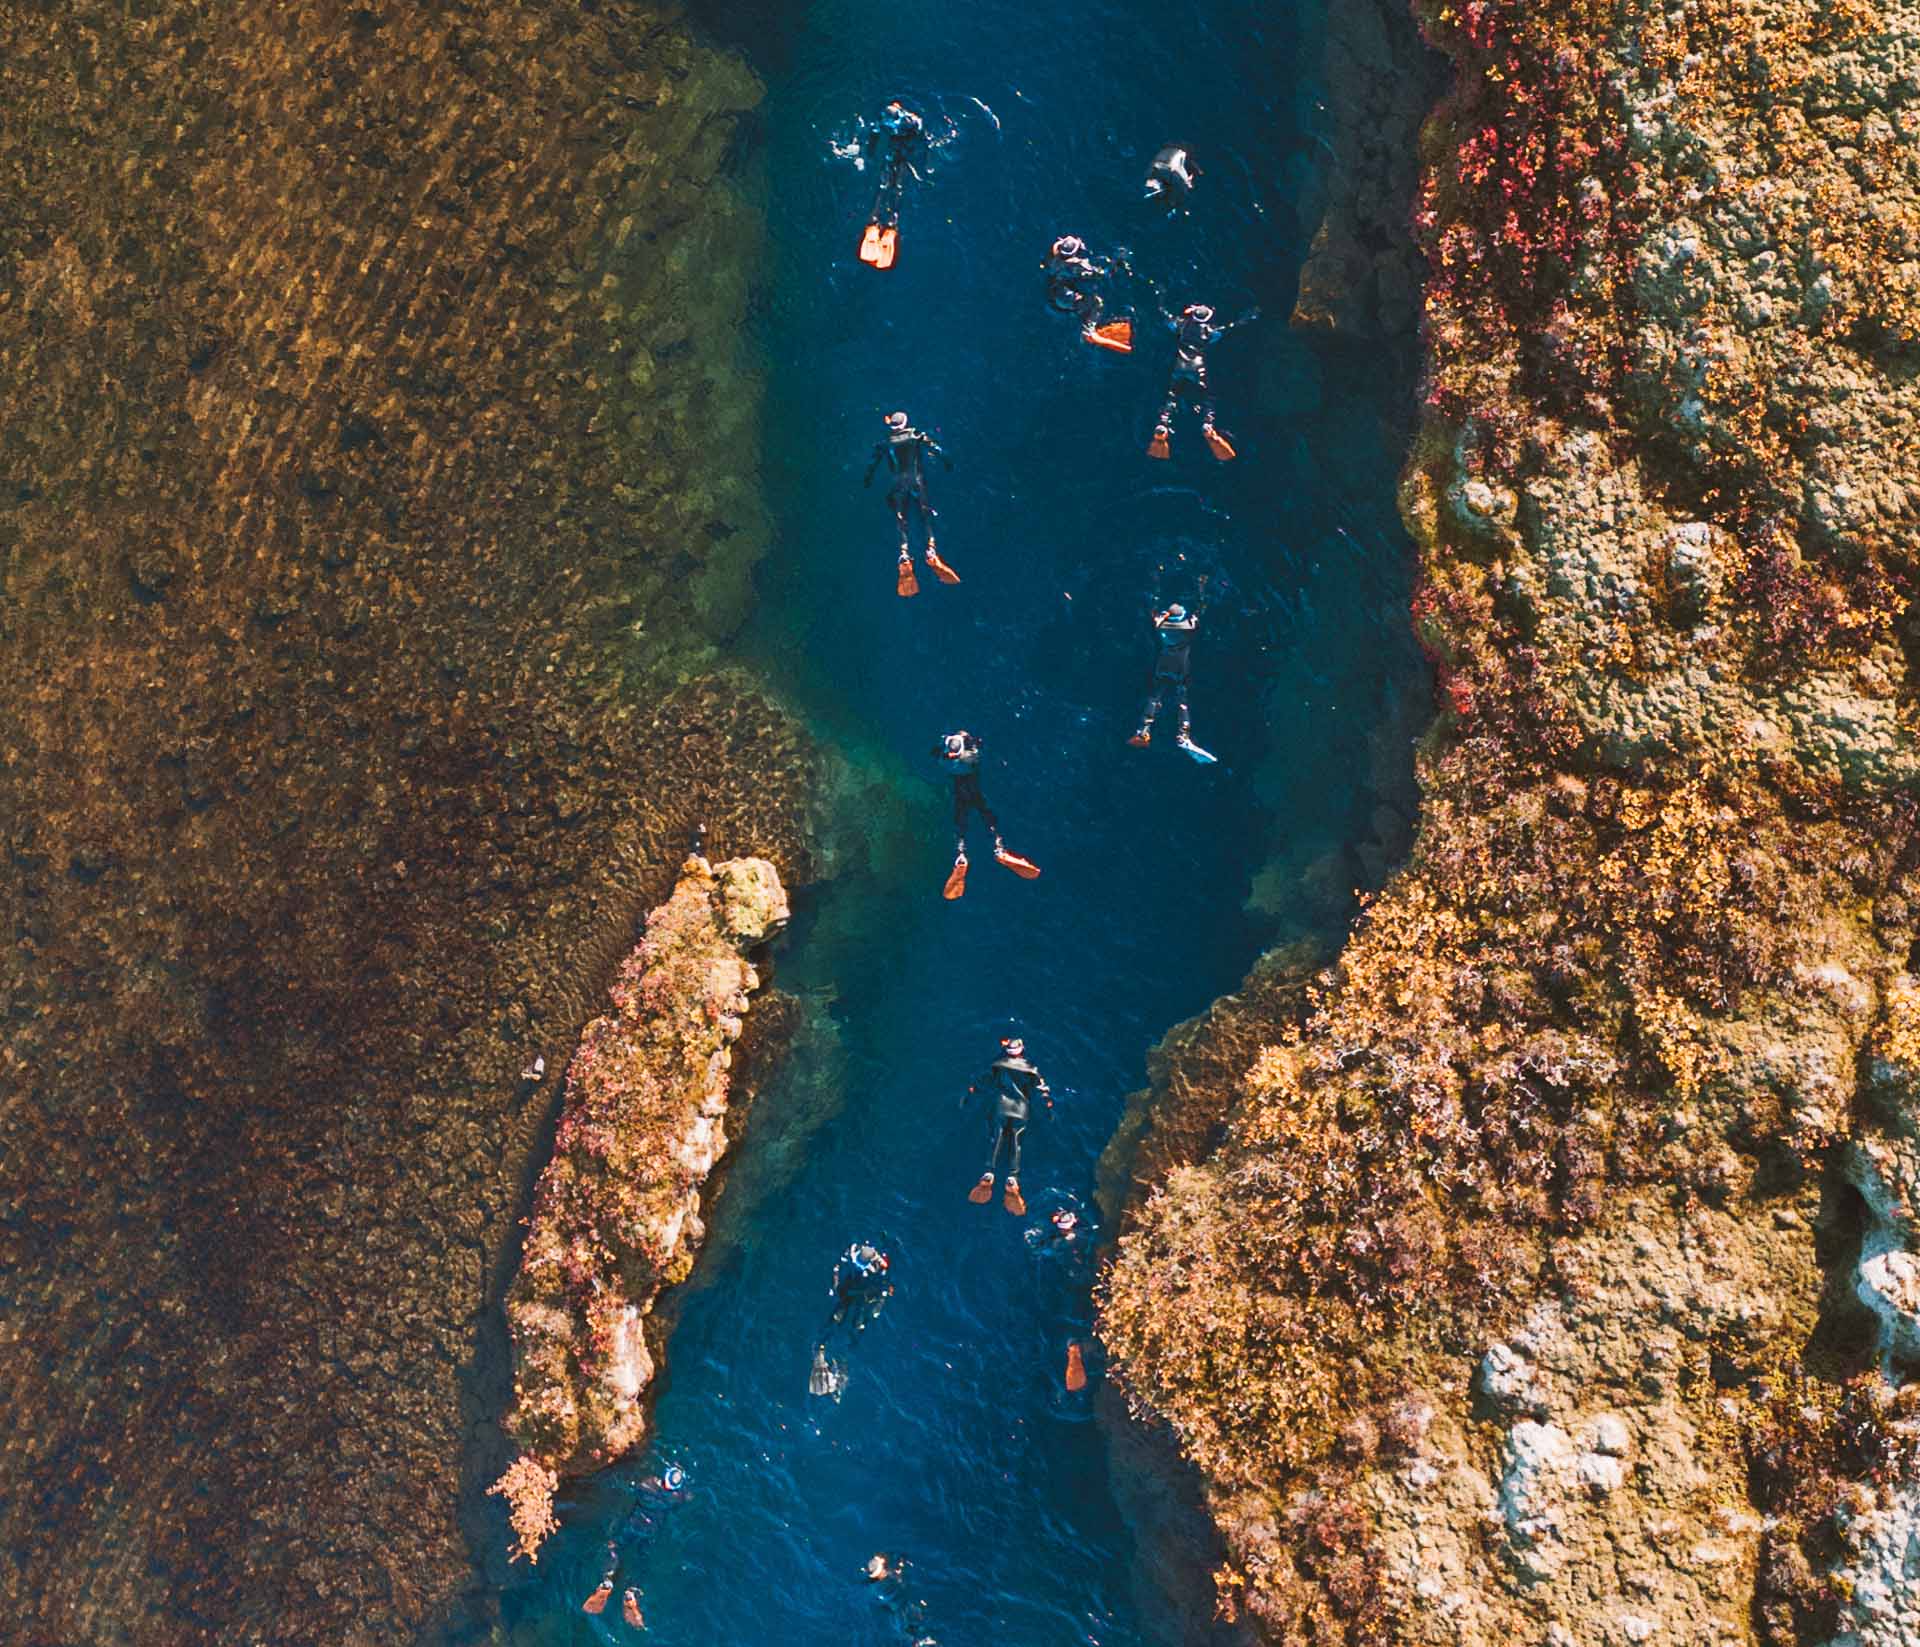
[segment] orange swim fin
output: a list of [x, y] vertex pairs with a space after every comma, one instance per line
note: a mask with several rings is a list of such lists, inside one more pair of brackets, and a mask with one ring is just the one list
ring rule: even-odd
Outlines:
[[880, 231], [875, 256], [872, 260], [874, 267], [879, 270], [889, 270], [894, 264], [897, 248], [897, 228], [890, 226]]
[[633, 1629], [646, 1629], [645, 1622], [635, 1589], [629, 1588], [624, 1592], [622, 1613], [625, 1621]]
[[1156, 427], [1146, 451], [1150, 458], [1166, 460], [1170, 457], [1169, 431], [1164, 427]]
[[950, 901], [959, 899], [964, 893], [968, 862], [964, 855], [957, 857], [943, 888], [943, 898]]
[[1238, 454], [1228, 438], [1211, 425], [1203, 427], [1203, 435], [1214, 458], [1223, 462], [1233, 460]]
[[882, 230], [877, 221], [866, 225], [859, 251], [860, 261], [869, 264], [878, 264], [879, 260]]
[[1067, 1348], [1064, 1378], [1065, 1388], [1072, 1393], [1085, 1389], [1087, 1378], [1081, 1346], [1078, 1342], [1070, 1342]]
[[590, 1615], [598, 1615], [604, 1610], [612, 1593], [612, 1584], [610, 1580], [603, 1580], [599, 1586], [582, 1604], [582, 1611]]
[[969, 1192], [968, 1198], [971, 1203], [985, 1205], [991, 1198], [994, 1177], [993, 1173], [989, 1172], [982, 1175]]
[[1122, 353], [1132, 353], [1132, 320], [1120, 319], [1097, 326], [1083, 334], [1088, 342], [1096, 346]]
[[1039, 867], [1030, 860], [1003, 847], [996, 847], [995, 860], [1022, 878], [1031, 880], [1039, 877], [1041, 872]]
[[918, 580], [911, 560], [903, 557], [898, 564], [896, 587], [898, 597], [905, 598], [916, 596], [919, 592]]
[[1005, 1211], [1016, 1216], [1024, 1216], [1027, 1210], [1027, 1206], [1022, 1195], [1016, 1178], [1010, 1175], [1004, 1184], [1003, 1203]]
[[931, 544], [926, 552], [927, 564], [941, 582], [950, 585], [958, 585], [961, 580], [941, 558]]

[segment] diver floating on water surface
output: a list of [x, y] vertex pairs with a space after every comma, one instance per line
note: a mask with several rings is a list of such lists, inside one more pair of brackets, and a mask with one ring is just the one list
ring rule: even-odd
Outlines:
[[1161, 147], [1154, 156], [1144, 183], [1143, 194], [1145, 200], [1161, 204], [1171, 213], [1184, 211], [1196, 179], [1202, 174], [1186, 145], [1171, 143]]
[[1024, 1039], [1013, 1037], [1001, 1041], [1001, 1055], [978, 1081], [970, 1085], [962, 1107], [985, 1086], [993, 1106], [989, 1114], [990, 1154], [987, 1168], [969, 1192], [969, 1200], [979, 1205], [990, 1201], [1003, 1147], [1009, 1152], [1008, 1169], [1003, 1191], [1003, 1205], [1008, 1213], [1024, 1217], [1027, 1208], [1019, 1186], [1022, 1138], [1036, 1095], [1052, 1108], [1050, 1088], [1036, 1067], [1026, 1059]]
[[851, 1331], [862, 1332], [880, 1312], [882, 1306], [893, 1290], [889, 1277], [891, 1258], [885, 1251], [870, 1242], [854, 1242], [836, 1263], [830, 1290], [834, 1303], [831, 1326], [848, 1325]]
[[1095, 259], [1089, 255], [1084, 241], [1076, 235], [1064, 235], [1055, 240], [1043, 268], [1046, 277], [1048, 302], [1056, 311], [1073, 315], [1080, 321], [1083, 338], [1090, 344], [1123, 354], [1133, 351], [1133, 322], [1128, 317], [1102, 322], [1105, 302], [1099, 290], [1115, 272], [1127, 272], [1124, 256]]
[[1162, 309], [1162, 317], [1176, 336], [1175, 356], [1164, 403], [1147, 450], [1151, 458], [1165, 459], [1170, 456], [1170, 438], [1174, 417], [1182, 400], [1192, 399], [1202, 420], [1202, 433], [1214, 458], [1224, 462], [1238, 455], [1230, 440], [1215, 425], [1215, 401], [1209, 380], [1206, 355], [1209, 348], [1229, 331], [1258, 319], [1260, 312], [1256, 307], [1233, 322], [1218, 323], [1211, 305], [1190, 303], [1176, 317]]
[[1201, 616], [1176, 602], [1152, 617], [1157, 648], [1148, 697], [1143, 707], [1141, 723], [1128, 742], [1132, 747], [1145, 748], [1151, 744], [1151, 729], [1169, 691], [1173, 695], [1178, 718], [1176, 746], [1200, 764], [1214, 764], [1217, 758], [1191, 739], [1189, 688], [1191, 673], [1191, 647]]
[[1041, 872], [1036, 864], [1006, 847], [995, 815], [985, 801], [978, 778], [978, 766], [983, 744], [974, 734], [963, 730], [945, 735], [933, 750], [953, 774], [954, 819], [956, 831], [956, 858], [942, 892], [945, 899], [956, 900], [964, 894], [968, 860], [965, 848], [965, 832], [970, 815], [977, 811], [993, 835], [995, 860], [1024, 879], [1035, 879]]
[[950, 473], [953, 461], [930, 436], [912, 426], [905, 411], [895, 411], [886, 416], [887, 435], [876, 444], [862, 483], [869, 488], [875, 471], [884, 462], [893, 476], [885, 499], [895, 515], [900, 535], [895, 592], [904, 599], [918, 594], [919, 588], [912, 560], [909, 518], [917, 515], [917, 524], [925, 536], [925, 562], [942, 583], [958, 584], [960, 579], [938, 554], [934, 532], [937, 513], [927, 492], [925, 460], [938, 455]]
[[880, 182], [869, 221], [865, 229], [859, 251], [860, 261], [882, 271], [893, 267], [897, 251], [899, 212], [906, 176], [920, 177], [913, 160], [923, 153], [927, 142], [923, 118], [895, 99], [886, 106], [877, 125], [867, 133], [865, 148], [869, 158], [885, 147]]

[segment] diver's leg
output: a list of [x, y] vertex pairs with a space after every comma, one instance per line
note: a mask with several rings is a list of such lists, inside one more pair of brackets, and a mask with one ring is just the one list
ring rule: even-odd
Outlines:
[[1151, 741], [1151, 731], [1154, 721], [1161, 709], [1165, 690], [1165, 682], [1157, 674], [1153, 679], [1149, 695], [1144, 703], [1140, 725], [1128, 742], [1135, 747], [1147, 747]]
[[900, 541], [900, 554], [904, 559], [910, 553], [910, 538], [908, 522], [908, 513], [912, 498], [911, 491], [903, 485], [897, 484], [889, 490], [887, 501], [896, 519]]

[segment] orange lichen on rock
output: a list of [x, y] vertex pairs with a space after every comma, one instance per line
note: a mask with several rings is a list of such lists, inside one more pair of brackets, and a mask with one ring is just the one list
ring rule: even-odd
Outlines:
[[609, 1462], [640, 1443], [659, 1347], [651, 1316], [661, 1291], [687, 1278], [704, 1235], [701, 1192], [729, 1144], [732, 1049], [760, 977], [745, 955], [784, 926], [789, 911], [777, 872], [762, 858], [713, 865], [689, 857], [672, 896], [648, 916], [645, 938], [621, 968], [610, 994], [614, 1011], [589, 1023], [570, 1066], [553, 1157], [539, 1179], [519, 1270], [506, 1302], [515, 1355], [514, 1401], [505, 1423], [524, 1451], [494, 1488], [513, 1502], [518, 1553], [532, 1556], [551, 1525], [543, 1520], [528, 1482]]

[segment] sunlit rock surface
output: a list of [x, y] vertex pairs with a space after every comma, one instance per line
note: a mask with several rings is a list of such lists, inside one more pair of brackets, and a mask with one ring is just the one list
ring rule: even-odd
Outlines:
[[[776, 870], [763, 858], [713, 864], [689, 857], [672, 896], [647, 917], [646, 937], [621, 968], [611, 990], [612, 1012], [591, 1021], [570, 1064], [554, 1153], [539, 1180], [517, 1275], [506, 1300], [515, 1358], [514, 1403], [506, 1422], [517, 1443], [553, 1477], [623, 1456], [641, 1441], [661, 1337], [652, 1315], [661, 1291], [686, 1278], [704, 1238], [702, 1191], [737, 1133], [732, 1050], [760, 977], [745, 955], [786, 923], [789, 908]], [[508, 1476], [501, 1493], [514, 1503], [521, 1552], [533, 1555], [543, 1517]]]
[[0, 1634], [31, 1641], [387, 1642], [410, 1639], [473, 1571], [458, 1511], [497, 1549], [505, 1518], [480, 1492], [505, 1461], [478, 1352], [556, 1083], [520, 1079], [539, 1057], [557, 1075], [646, 911], [666, 897], [696, 820], [715, 855], [764, 854], [791, 885], [812, 875], [801, 811], [818, 786], [808, 742], [715, 648], [739, 617], [766, 529], [750, 466], [760, 391], [737, 352], [759, 229], [736, 159], [759, 88], [737, 62], [695, 45], [670, 11], [625, 3], [464, 7], [76, 3], [0, 10], [0, 627], [0, 1352], [11, 1422], [0, 1444]]
[[1213, 1575], [1223, 1625], [1274, 1642], [1784, 1643], [1911, 1640], [1912, 1367], [1920, 1348], [1920, 1246], [1913, 1211], [1920, 846], [1915, 799], [1916, 273], [1920, 260], [1920, 118], [1913, 8], [1765, 0], [1543, 7], [1476, 1], [1417, 8], [1458, 78], [1423, 137], [1424, 177], [1409, 212], [1426, 257], [1424, 416], [1401, 495], [1421, 556], [1414, 622], [1436, 665], [1442, 714], [1422, 753], [1422, 820], [1406, 866], [1370, 904], [1306, 1010], [1253, 989], [1219, 1004], [1208, 1045], [1175, 1036], [1161, 1055], [1101, 1319], [1116, 1372], [1140, 1412], [1169, 1427], [1198, 1472], [1226, 1553]]

